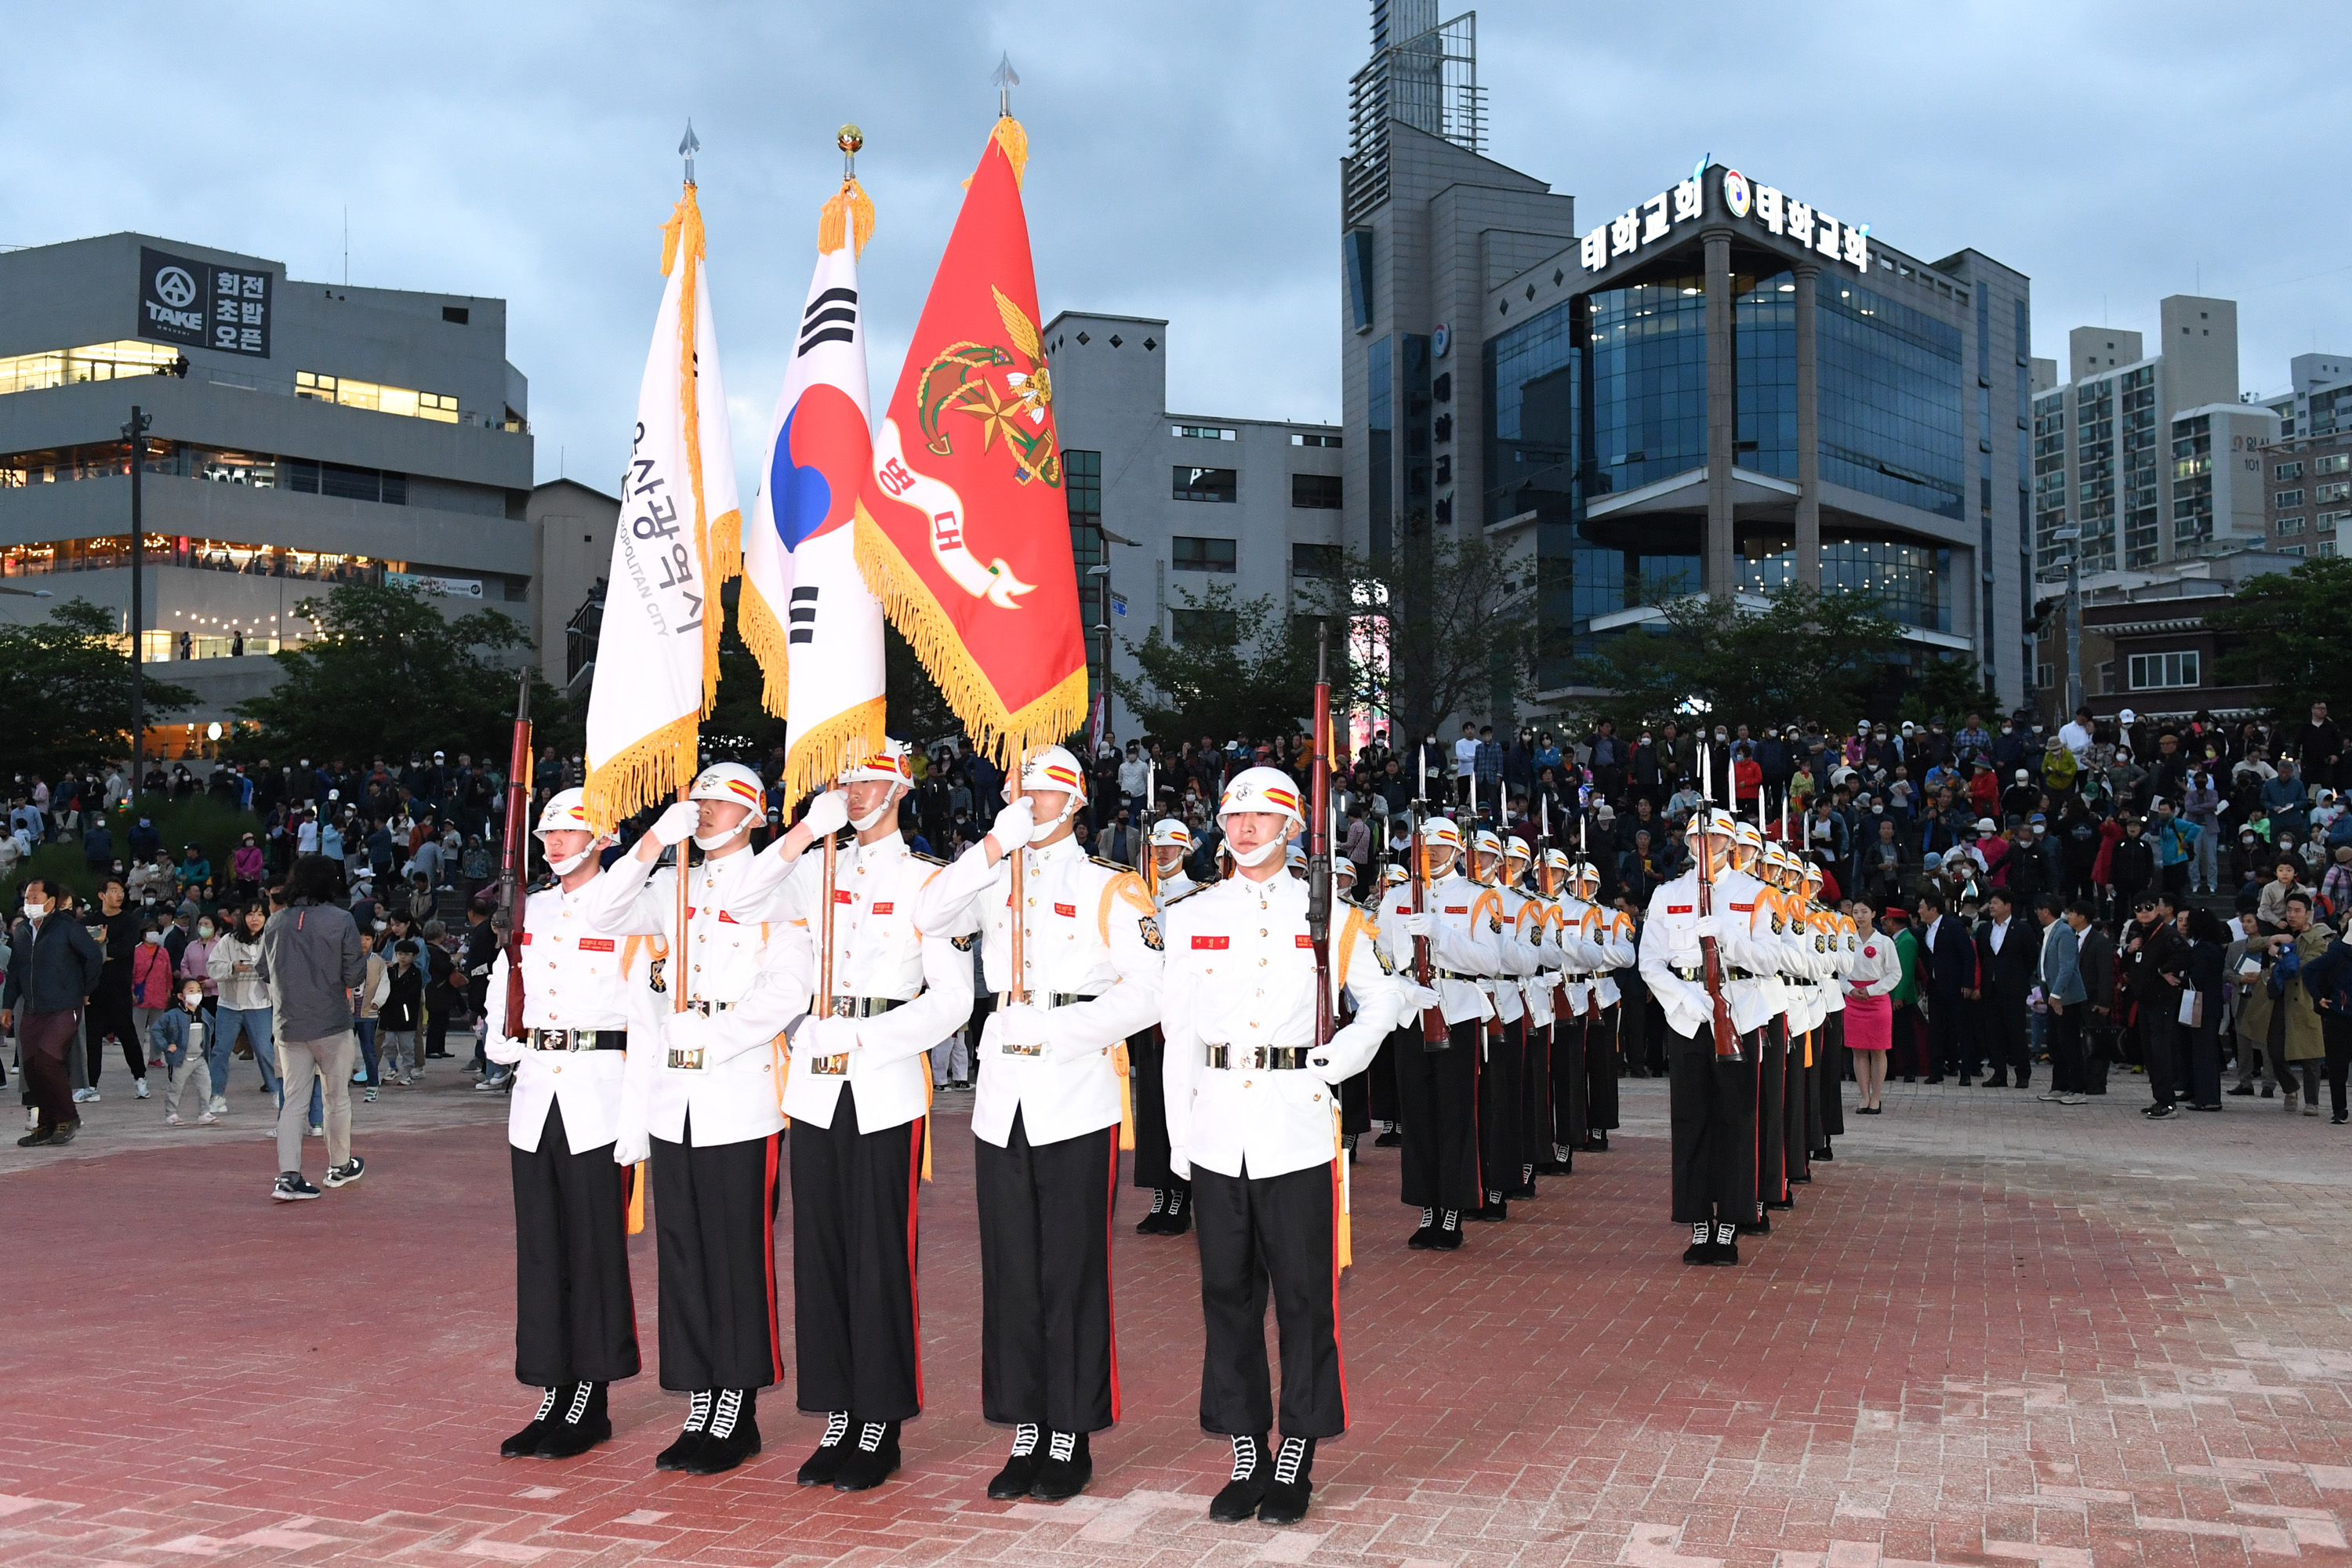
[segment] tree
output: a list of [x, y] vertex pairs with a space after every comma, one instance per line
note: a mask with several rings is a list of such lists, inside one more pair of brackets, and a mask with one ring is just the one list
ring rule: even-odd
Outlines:
[[1141, 641], [1121, 639], [1140, 672], [1138, 679], [1114, 677], [1114, 689], [1151, 734], [1171, 740], [1207, 734], [1218, 740], [1289, 733], [1311, 707], [1314, 663], [1312, 622], [1301, 626], [1284, 615], [1271, 596], [1242, 600], [1229, 585], [1214, 584], [1199, 596], [1179, 587], [1183, 605], [1174, 611], [1179, 635], [1171, 638], [1155, 626]]
[[1990, 677], [1972, 656], [1961, 652], [1928, 660], [1924, 672], [1905, 695], [1901, 706], [1902, 718], [1922, 724], [1940, 716], [1951, 729], [1958, 730], [1969, 711], [1989, 714], [1999, 711], [2000, 700]]
[[2277, 720], [2293, 722], [2306, 713], [2311, 703], [2340, 698], [2344, 671], [2352, 666], [2352, 621], [2347, 621], [2347, 606], [2352, 605], [2352, 557], [2311, 557], [2287, 574], [2265, 574], [2241, 584], [2233, 597], [2205, 612], [2207, 624], [2239, 642], [2219, 654], [2218, 673], [2224, 683], [2271, 687], [2271, 710]]
[[[236, 744], [240, 754], [363, 758], [446, 750], [503, 758], [508, 752], [516, 694], [516, 671], [510, 655], [531, 648], [527, 632], [510, 617], [488, 608], [448, 619], [415, 587], [343, 584], [323, 600], [303, 599], [295, 610], [320, 629], [310, 642], [273, 654], [280, 676], [273, 690], [240, 704], [236, 712], [259, 728]], [[570, 703], [534, 673], [531, 703], [536, 741], [561, 748], [580, 723]]]
[[[52, 608], [43, 623], [0, 626], [0, 689], [10, 692], [5, 739], [13, 768], [54, 778], [61, 771], [131, 755], [131, 667], [113, 613], [78, 596]], [[195, 693], [149, 675], [142, 679], [143, 716], [149, 723], [195, 706]]]
[[1589, 715], [1649, 724], [1700, 713], [1716, 722], [1778, 727], [1802, 716], [1841, 725], [1859, 714], [1901, 643], [1901, 629], [1872, 596], [1790, 584], [1769, 591], [1760, 611], [1730, 600], [1651, 591], [1663, 622], [1609, 639], [1574, 664], [1574, 683], [1608, 692], [1581, 705]]

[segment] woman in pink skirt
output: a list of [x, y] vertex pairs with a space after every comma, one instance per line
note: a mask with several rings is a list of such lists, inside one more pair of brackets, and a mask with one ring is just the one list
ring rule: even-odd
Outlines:
[[1873, 910], [1868, 904], [1857, 900], [1852, 910], [1862, 945], [1851, 973], [1841, 981], [1845, 994], [1844, 1037], [1853, 1059], [1861, 1100], [1858, 1114], [1882, 1114], [1880, 1097], [1886, 1076], [1892, 1032], [1892, 992], [1901, 980], [1901, 966], [1892, 939], [1876, 930]]

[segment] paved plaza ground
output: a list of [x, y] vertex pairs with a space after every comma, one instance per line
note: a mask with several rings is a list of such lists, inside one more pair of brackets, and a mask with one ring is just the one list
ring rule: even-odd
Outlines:
[[[571, 1463], [496, 1458], [531, 1400], [511, 1379], [511, 1226], [500, 1100], [472, 1094], [439, 1062], [436, 1085], [355, 1109], [367, 1179], [309, 1205], [271, 1205], [263, 1107], [241, 1067], [229, 1131], [170, 1132], [111, 1068], [84, 1137], [67, 1151], [0, 1151], [6, 1319], [0, 1330], [0, 1563], [49, 1568], [207, 1563], [541, 1565], [1005, 1563], [1009, 1564], [1633, 1564], [1640, 1568], [1901, 1568], [1905, 1564], [2170, 1565], [2342, 1558], [2352, 1502], [2351, 1131], [2240, 1099], [2223, 1114], [2146, 1123], [2140, 1079], [2076, 1110], [2011, 1091], [1893, 1086], [1887, 1116], [1863, 1120], [1740, 1270], [1686, 1270], [1665, 1212], [1664, 1086], [1630, 1081], [1618, 1143], [1452, 1255], [1407, 1252], [1394, 1151], [1367, 1149], [1356, 1173], [1357, 1258], [1341, 1299], [1353, 1429], [1318, 1458], [1315, 1510], [1293, 1530], [1206, 1521], [1226, 1454], [1195, 1425], [1201, 1333], [1192, 1241], [1118, 1236], [1117, 1317], [1126, 1420], [1099, 1439], [1090, 1492], [1061, 1507], [983, 1500], [1005, 1438], [978, 1418], [978, 1273], [965, 1105], [942, 1102], [937, 1183], [923, 1193], [921, 1284], [929, 1414], [908, 1428], [901, 1476], [863, 1497], [796, 1489], [791, 1473], [818, 1431], [782, 1391], [761, 1403], [766, 1454], [720, 1479], [654, 1473], [683, 1406], [646, 1374], [613, 1391], [614, 1442]], [[635, 1244], [641, 1335], [651, 1355], [655, 1293], [650, 1235]]]

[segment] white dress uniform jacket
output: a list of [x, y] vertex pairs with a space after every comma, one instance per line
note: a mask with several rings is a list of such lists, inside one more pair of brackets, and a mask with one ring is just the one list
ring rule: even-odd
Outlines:
[[[1234, 1177], [1270, 1178], [1334, 1160], [1339, 1098], [1332, 1086], [1367, 1068], [1387, 1034], [1413, 1016], [1411, 994], [1390, 970], [1364, 910], [1340, 900], [1333, 904], [1330, 945], [1332, 979], [1353, 998], [1356, 1017], [1297, 1069], [1270, 1069], [1244, 1064], [1244, 1054], [1263, 1047], [1314, 1047], [1315, 980], [1305, 884], [1286, 875], [1262, 883], [1236, 875], [1169, 910], [1161, 1028], [1166, 1043], [1162, 1069], [1172, 1168], [1189, 1180], [1195, 1166]], [[1228, 1068], [1207, 1066], [1207, 1047], [1229, 1047]]]
[[1193, 881], [1180, 867], [1176, 872], [1159, 880], [1154, 895], [1159, 908], [1164, 910], [1168, 904], [1197, 889], [1202, 885]]
[[[968, 957], [944, 938], [928, 937], [915, 925], [915, 901], [924, 886], [943, 869], [940, 863], [914, 855], [896, 831], [868, 845], [853, 844], [836, 852], [832, 984], [835, 997], [894, 999], [906, 1005], [856, 1020], [856, 1047], [845, 1053], [845, 1074], [816, 1070], [837, 1040], [817, 1041], [814, 1032], [795, 1038], [782, 1110], [790, 1118], [829, 1129], [844, 1083], [853, 1088], [860, 1132], [879, 1131], [915, 1121], [927, 1113], [930, 1083], [927, 1052], [968, 1021], [973, 1000]], [[813, 847], [793, 863], [778, 892], [757, 911], [772, 921], [790, 924], [817, 942], [823, 893], [822, 851]], [[800, 1012], [826, 1013], [810, 993], [779, 1018], [777, 998], [764, 990], [741, 1007], [710, 1020], [713, 1037], [774, 1036]], [[742, 920], [752, 911], [730, 908]]]
[[1634, 919], [1629, 911], [1588, 905], [1583, 933], [1587, 942], [1602, 954], [1604, 963], [1595, 973], [1592, 994], [1598, 1006], [1614, 1005], [1621, 998], [1621, 992], [1610, 972], [1634, 967], [1637, 962]]
[[[1156, 908], [1134, 869], [1090, 859], [1072, 837], [1043, 848], [1024, 848], [1024, 976], [1034, 1004], [1046, 1012], [1051, 1039], [1039, 1056], [1008, 1055], [996, 1048], [1002, 1009], [984, 1024], [979, 1050], [986, 1054], [971, 1116], [974, 1135], [997, 1147], [1008, 1146], [1016, 1112], [1033, 1146], [1056, 1142], [1119, 1122], [1122, 1096], [1111, 1049], [1160, 1018], [1161, 944]], [[979, 932], [984, 976], [990, 992], [1002, 995], [1011, 990], [1011, 858], [989, 867], [984, 839], [924, 885], [916, 901], [916, 924], [927, 936], [957, 940]], [[1056, 994], [1088, 999], [1055, 1003]]]
[[[525, 1030], [629, 1030], [632, 1048], [654, 1024], [644, 982], [650, 958], [636, 957], [634, 980], [625, 970], [626, 939], [594, 933], [582, 907], [596, 879], [574, 892], [554, 886], [530, 892], [524, 904], [522, 965]], [[487, 1055], [489, 1060], [516, 1067], [509, 1103], [509, 1142], [525, 1151], [538, 1150], [551, 1103], [561, 1105], [567, 1147], [574, 1154], [614, 1142], [619, 1131], [628, 1058], [626, 1051], [540, 1049], [506, 1035], [509, 964], [503, 944], [488, 971]]]
[[[754, 856], [741, 852], [704, 861], [688, 871], [688, 922], [684, 942], [676, 934], [676, 869], [651, 870], [633, 854], [623, 857], [588, 887], [581, 911], [594, 933], [604, 936], [660, 935], [668, 942], [663, 989], [650, 998], [659, 1037], [631, 1041], [627, 1116], [637, 1116], [649, 1134], [671, 1142], [684, 1142], [690, 1124], [691, 1142], [699, 1148], [764, 1138], [782, 1129], [777, 1081], [781, 1062], [769, 1039], [701, 1038], [711, 1018], [674, 1013], [674, 988], [682, 987], [688, 1001], [738, 1005], [762, 985], [790, 990], [797, 973], [797, 1001], [803, 1006], [814, 979], [813, 943], [799, 927], [740, 920], [724, 908], [730, 888], [750, 869]], [[702, 1068], [668, 1067], [671, 1052], [700, 1048], [704, 1051]]]
[[[1481, 982], [1503, 973], [1492, 920], [1499, 921], [1498, 907], [1479, 912], [1479, 900], [1491, 893], [1456, 870], [1425, 887], [1423, 910], [1439, 918], [1430, 939], [1433, 987], [1439, 993], [1442, 1016], [1448, 1025], [1496, 1017], [1496, 1006]], [[1378, 939], [1395, 973], [1412, 974], [1413, 942], [1398, 931], [1395, 918], [1414, 912], [1410, 882], [1388, 889], [1382, 899]]]
[[[1674, 971], [1702, 972], [1704, 961], [1696, 929], [1697, 876], [1695, 868], [1657, 889], [1653, 896], [1640, 942], [1639, 968], [1661, 1005], [1670, 1027], [1684, 1037], [1694, 1037], [1712, 1021], [1712, 1006], [1703, 981], [1686, 980]], [[1734, 979], [1731, 970], [1764, 974], [1777, 960], [1751, 930], [1760, 884], [1754, 879], [1727, 868], [1713, 880], [1712, 907], [1722, 927], [1717, 944], [1734, 1027], [1743, 1035], [1760, 1026], [1771, 1015], [1768, 998], [1759, 981]]]
[[[1488, 921], [1497, 964], [1497, 974], [1491, 986], [1498, 1016], [1506, 1023], [1529, 1017], [1526, 983], [1542, 968], [1542, 957], [1533, 943], [1527, 939], [1521, 924], [1522, 910], [1532, 901], [1528, 894], [1513, 887], [1495, 886], [1486, 889], [1492, 898], [1493, 919]], [[1500, 922], [1500, 931], [1491, 930], [1496, 921]]]

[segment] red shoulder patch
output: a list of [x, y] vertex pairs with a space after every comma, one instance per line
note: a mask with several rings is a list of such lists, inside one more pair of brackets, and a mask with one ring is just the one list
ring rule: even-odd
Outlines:
[[532, 941], [532, 933], [527, 931], [521, 934], [520, 942], [522, 945], [530, 945]]
[[1222, 935], [1213, 936], [1197, 935], [1192, 939], [1192, 947], [1195, 950], [1227, 950], [1230, 945], [1230, 937]]
[[608, 938], [581, 938], [576, 944], [577, 950], [583, 952], [611, 952], [615, 950], [614, 940]]
[[1666, 912], [1670, 915], [1689, 914], [1694, 912], [1696, 907], [1692, 905], [1671, 905], [1667, 906]]
[[1299, 948], [1310, 950], [1313, 944], [1311, 935], [1301, 933], [1295, 938], [1296, 945]]
[[1057, 902], [1053, 905], [1055, 914], [1058, 916], [1075, 918], [1076, 914], [1076, 910], [1074, 904]]
[[891, 914], [894, 910], [895, 903], [891, 900], [875, 902], [871, 907], [871, 912], [877, 915]]

